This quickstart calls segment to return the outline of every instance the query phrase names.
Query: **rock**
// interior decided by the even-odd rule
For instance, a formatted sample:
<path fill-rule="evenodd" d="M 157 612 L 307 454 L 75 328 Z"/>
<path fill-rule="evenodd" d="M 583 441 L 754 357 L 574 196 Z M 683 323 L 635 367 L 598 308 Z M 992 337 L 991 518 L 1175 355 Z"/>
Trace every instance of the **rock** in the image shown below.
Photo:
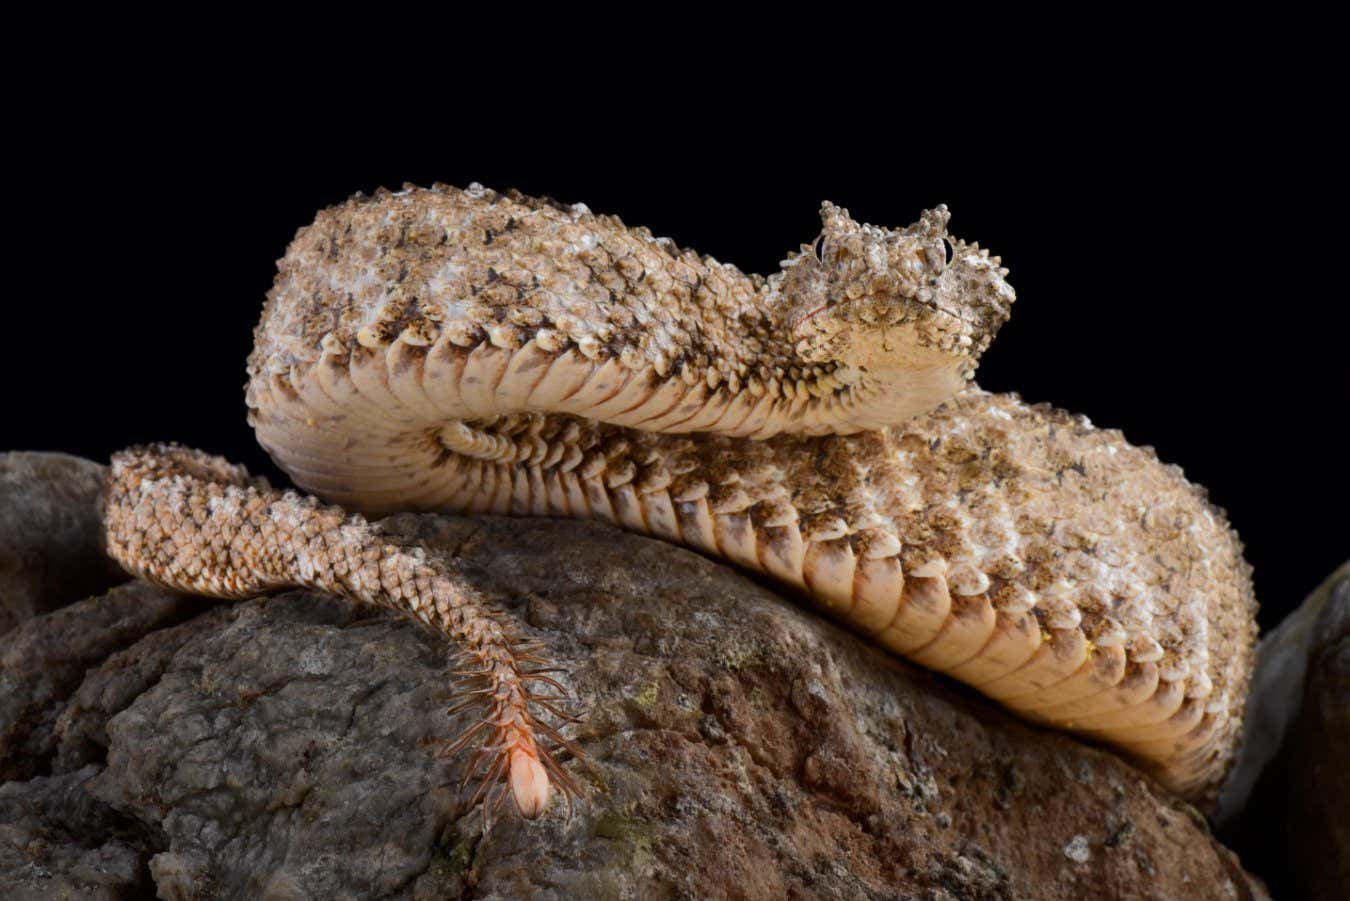
<path fill-rule="evenodd" d="M 1350 565 L 1348 561 L 1327 579 L 1260 644 L 1242 756 L 1221 802 L 1223 837 L 1260 868 L 1277 897 L 1341 898 L 1350 879 L 1350 770 L 1346 766 L 1346 749 L 1350 747 Z M 1253 786 L 1246 804 L 1241 803 L 1240 791 Z"/>
<path fill-rule="evenodd" d="M 147 860 L 156 838 L 141 824 L 120 815 L 93 799 L 84 786 L 102 766 L 92 765 L 60 775 L 0 784 L 0 882 L 5 888 L 5 898 L 38 899 L 117 899 L 149 896 L 154 889 L 148 877 Z"/>
<path fill-rule="evenodd" d="M 104 590 L 128 578 L 106 555 L 99 503 L 107 468 L 94 462 L 60 453 L 0 452 L 0 636 L 27 619 Z"/>
<path fill-rule="evenodd" d="M 132 582 L 115 588 L 103 597 L 83 600 L 22 624 L 5 636 L 0 652 L 0 780 L 27 779 L 49 770 L 56 747 L 57 720 L 67 709 L 72 694 L 85 681 L 87 668 L 103 663 L 113 653 L 137 641 L 151 631 L 186 619 L 212 603 L 141 582 Z"/>
<path fill-rule="evenodd" d="M 559 803 L 531 824 L 506 811 L 485 834 L 478 811 L 463 809 L 456 786 L 466 754 L 440 761 L 433 752 L 471 721 L 472 713 L 444 716 L 451 657 L 441 640 L 394 616 L 307 591 L 216 607 L 180 623 L 182 608 L 137 586 L 88 602 L 72 621 L 50 614 L 26 626 L 25 641 L 50 648 L 36 633 L 103 629 L 136 590 L 164 623 L 88 670 L 77 688 L 44 689 L 41 721 L 54 724 L 41 742 L 27 740 L 52 770 L 3 789 L 28 805 L 23 826 L 0 834 L 13 845 L 43 827 L 54 838 L 39 858 L 52 886 L 76 883 L 81 855 L 103 852 L 166 899 L 208 896 L 569 897 L 670 896 L 954 898 L 1261 897 L 1261 891 L 1191 809 L 1111 754 L 1021 723 L 961 687 L 903 664 L 730 570 L 689 552 L 594 523 L 404 515 L 385 521 L 388 532 L 458 558 L 475 587 L 521 615 L 562 666 L 584 716 L 569 732 L 589 758 L 565 762 L 586 793 L 571 817 Z M 0 840 L 0 884 L 18 864 L 33 867 Z M 82 785 L 87 812 L 73 816 L 66 796 Z M 107 824 L 117 824 L 125 846 L 111 847 Z"/>
<path fill-rule="evenodd" d="M 1293 775 L 1287 836 L 1295 871 L 1310 897 L 1335 898 L 1350 885 L 1350 738 L 1350 565 L 1343 567 L 1316 625 L 1301 714 L 1289 738 L 1289 759 L 1299 764 L 1290 768 Z"/>
<path fill-rule="evenodd" d="M 1214 819 L 1221 828 L 1245 810 L 1256 783 L 1280 752 L 1289 730 L 1301 710 L 1309 660 L 1319 620 L 1334 587 L 1344 580 L 1350 580 L 1350 562 L 1347 562 L 1308 596 L 1300 606 L 1260 640 L 1244 718 L 1242 740 L 1237 760 L 1223 787 Z"/>

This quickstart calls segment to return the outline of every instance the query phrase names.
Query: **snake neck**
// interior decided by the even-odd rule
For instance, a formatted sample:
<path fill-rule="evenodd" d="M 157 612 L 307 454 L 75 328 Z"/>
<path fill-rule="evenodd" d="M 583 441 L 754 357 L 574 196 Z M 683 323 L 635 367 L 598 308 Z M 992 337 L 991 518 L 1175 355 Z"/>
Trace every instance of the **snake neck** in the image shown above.
<path fill-rule="evenodd" d="M 861 225 L 827 204 L 820 238 L 785 259 L 781 272 L 767 278 L 753 276 L 587 210 L 473 188 L 388 192 L 327 210 L 297 236 L 282 262 L 249 359 L 252 380 L 303 379 L 305 371 L 331 382 L 338 368 L 371 376 L 362 389 L 380 402 L 433 411 L 432 420 L 475 420 L 521 412 L 566 413 L 637 429 L 760 437 L 869 430 L 896 424 L 935 407 L 962 387 L 1008 309 L 1012 296 L 996 259 L 945 237 L 945 211 L 932 211 L 908 230 L 892 231 Z"/>
<path fill-rule="evenodd" d="M 840 367 L 836 372 L 836 378 L 849 381 L 848 388 L 836 398 L 832 410 L 837 417 L 829 431 L 838 434 L 844 434 L 883 429 L 902 424 L 937 407 L 964 389 L 972 374 L 952 358 L 917 345 L 909 334 L 891 335 L 888 348 L 907 341 L 910 345 L 901 353 L 891 353 Z"/>

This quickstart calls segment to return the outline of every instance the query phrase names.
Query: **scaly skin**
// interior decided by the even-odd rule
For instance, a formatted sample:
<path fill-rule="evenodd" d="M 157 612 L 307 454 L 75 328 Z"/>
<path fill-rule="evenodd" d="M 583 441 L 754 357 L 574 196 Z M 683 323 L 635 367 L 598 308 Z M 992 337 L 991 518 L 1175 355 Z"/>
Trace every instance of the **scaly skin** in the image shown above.
<path fill-rule="evenodd" d="M 547 697 L 536 696 L 527 686 L 531 681 L 556 682 L 526 664 L 536 660 L 454 572 L 428 560 L 421 549 L 391 546 L 374 533 L 364 519 L 291 492 L 278 492 L 222 459 L 174 445 L 130 448 L 113 456 L 106 517 L 110 553 L 135 575 L 185 591 L 226 598 L 244 598 L 290 586 L 316 588 L 404 612 L 459 644 L 477 668 L 464 674 L 477 686 L 470 694 L 487 708 L 482 721 L 449 747 L 450 752 L 483 733 L 485 749 L 467 768 L 470 777 L 487 764 L 478 798 L 506 775 L 519 808 L 528 818 L 539 815 L 550 797 L 550 772 L 571 797 L 576 785 L 537 741 L 539 732 L 566 746 L 553 728 L 536 717 L 534 708 L 561 715 Z"/>
<path fill-rule="evenodd" d="M 966 682 L 1030 719 L 1111 743 L 1173 789 L 1193 799 L 1209 799 L 1231 760 L 1251 666 L 1255 606 L 1240 546 L 1223 518 L 1177 470 L 1080 418 L 967 386 L 979 356 L 1006 318 L 1013 296 L 997 259 L 945 236 L 945 209 L 898 233 L 861 225 L 827 203 L 822 235 L 769 279 L 749 276 L 588 211 L 470 187 L 378 193 L 323 212 L 289 248 L 255 336 L 247 404 L 260 441 L 301 488 L 351 509 L 375 514 L 404 509 L 600 517 L 764 573 L 888 649 Z M 488 782 L 508 773 L 519 808 L 534 815 L 547 800 L 547 775 L 564 773 L 533 741 L 528 696 L 510 685 L 511 650 L 493 646 L 497 705 L 485 719 L 494 732 Z M 141 573 L 198 591 L 220 592 L 184 577 L 233 514 L 227 510 L 187 538 L 149 534 L 144 515 L 109 517 L 115 553 Z M 451 635 L 468 634 L 417 591 L 359 597 L 411 609 Z M 358 540 L 332 508 L 306 507 L 293 497 L 295 510 L 314 510 L 329 548 Z M 303 557 L 277 578 L 356 594 L 341 578 L 310 582 Z M 128 509 L 160 504 L 172 479 L 143 487 Z M 233 585 L 248 561 L 214 554 L 220 578 Z M 202 481 L 182 490 L 209 498 L 222 487 Z M 436 598 L 455 595 L 446 576 Z"/>

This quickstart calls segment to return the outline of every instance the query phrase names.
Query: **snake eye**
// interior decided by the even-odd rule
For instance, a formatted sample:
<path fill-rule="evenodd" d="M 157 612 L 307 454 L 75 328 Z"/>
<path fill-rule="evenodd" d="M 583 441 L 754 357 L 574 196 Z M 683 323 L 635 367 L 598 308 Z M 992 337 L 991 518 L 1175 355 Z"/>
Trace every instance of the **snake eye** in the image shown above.
<path fill-rule="evenodd" d="M 936 273 L 941 273 L 951 263 L 953 256 L 953 249 L 951 243 L 944 238 L 938 243 L 924 248 L 924 257 L 928 267 Z"/>

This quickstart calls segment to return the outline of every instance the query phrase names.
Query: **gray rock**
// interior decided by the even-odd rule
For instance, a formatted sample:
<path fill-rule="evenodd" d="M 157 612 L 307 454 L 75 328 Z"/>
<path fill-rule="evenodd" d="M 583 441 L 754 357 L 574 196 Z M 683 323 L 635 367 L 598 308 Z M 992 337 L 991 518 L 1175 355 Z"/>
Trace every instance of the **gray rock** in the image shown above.
<path fill-rule="evenodd" d="M 41 777 L 25 782 L 0 782 L 0 881 L 6 899 L 116 899 L 147 896 L 153 889 L 147 866 L 149 851 L 157 839 L 141 824 L 124 817 L 93 799 L 84 786 L 101 767 L 91 766 L 52 777 Z"/>
<path fill-rule="evenodd" d="M 1309 662 L 1319 621 L 1335 586 L 1350 580 L 1350 561 L 1328 578 L 1273 630 L 1260 639 L 1244 720 L 1242 741 L 1238 758 L 1222 789 L 1214 819 L 1222 827 L 1243 812 L 1258 781 L 1280 752 L 1290 729 L 1301 711 Z"/>
<path fill-rule="evenodd" d="M 0 636 L 29 618 L 102 591 L 128 578 L 104 553 L 104 538 L 98 503 L 106 476 L 106 467 L 84 459 L 60 453 L 0 452 Z"/>
<path fill-rule="evenodd" d="M 88 668 L 102 664 L 113 653 L 132 644 L 151 631 L 182 621 L 212 603 L 137 581 L 113 588 L 106 596 L 83 600 L 22 624 L 5 636 L 0 649 L 0 780 L 23 780 L 48 772 L 57 747 L 57 722 L 66 712 L 70 696 L 85 681 Z"/>
<path fill-rule="evenodd" d="M 1242 756 L 1221 800 L 1220 835 L 1262 874 L 1277 897 L 1342 898 L 1350 881 L 1350 769 L 1346 764 L 1350 738 L 1350 565 L 1347 561 L 1329 577 L 1259 646 Z"/>
<path fill-rule="evenodd" d="M 386 521 L 389 532 L 459 558 L 470 581 L 525 620 L 563 667 L 585 717 L 570 732 L 589 757 L 565 763 L 586 791 L 572 818 L 556 804 L 535 824 L 506 813 L 484 834 L 478 812 L 464 809 L 456 787 L 464 757 L 438 760 L 434 751 L 471 721 L 472 713 L 444 716 L 450 656 L 442 641 L 391 615 L 306 591 L 217 607 L 184 622 L 173 615 L 84 674 L 77 687 L 44 689 L 43 721 L 54 723 L 36 748 L 58 779 L 79 773 L 92 812 L 135 827 L 126 847 L 160 897 L 610 897 L 707 895 L 917 898 L 1250 897 L 1260 892 L 1194 811 L 1110 754 L 1026 725 L 956 685 L 897 661 L 749 580 L 690 552 L 591 523 L 407 515 Z M 43 616 L 30 629 L 101 629 L 125 591 L 92 601 L 71 623 Z M 72 817 L 38 800 L 28 816 L 59 834 Z M 73 879 L 73 851 L 46 859 L 53 878 Z M 50 794 L 37 777 L 8 791 Z M 0 850 L 0 882 L 13 857 Z"/>
<path fill-rule="evenodd" d="M 1330 589 L 1314 631 L 1301 713 L 1290 733 L 1285 753 L 1290 786 L 1285 818 L 1287 844 L 1292 873 L 1309 898 L 1341 898 L 1350 884 L 1350 565 L 1345 566 Z"/>

